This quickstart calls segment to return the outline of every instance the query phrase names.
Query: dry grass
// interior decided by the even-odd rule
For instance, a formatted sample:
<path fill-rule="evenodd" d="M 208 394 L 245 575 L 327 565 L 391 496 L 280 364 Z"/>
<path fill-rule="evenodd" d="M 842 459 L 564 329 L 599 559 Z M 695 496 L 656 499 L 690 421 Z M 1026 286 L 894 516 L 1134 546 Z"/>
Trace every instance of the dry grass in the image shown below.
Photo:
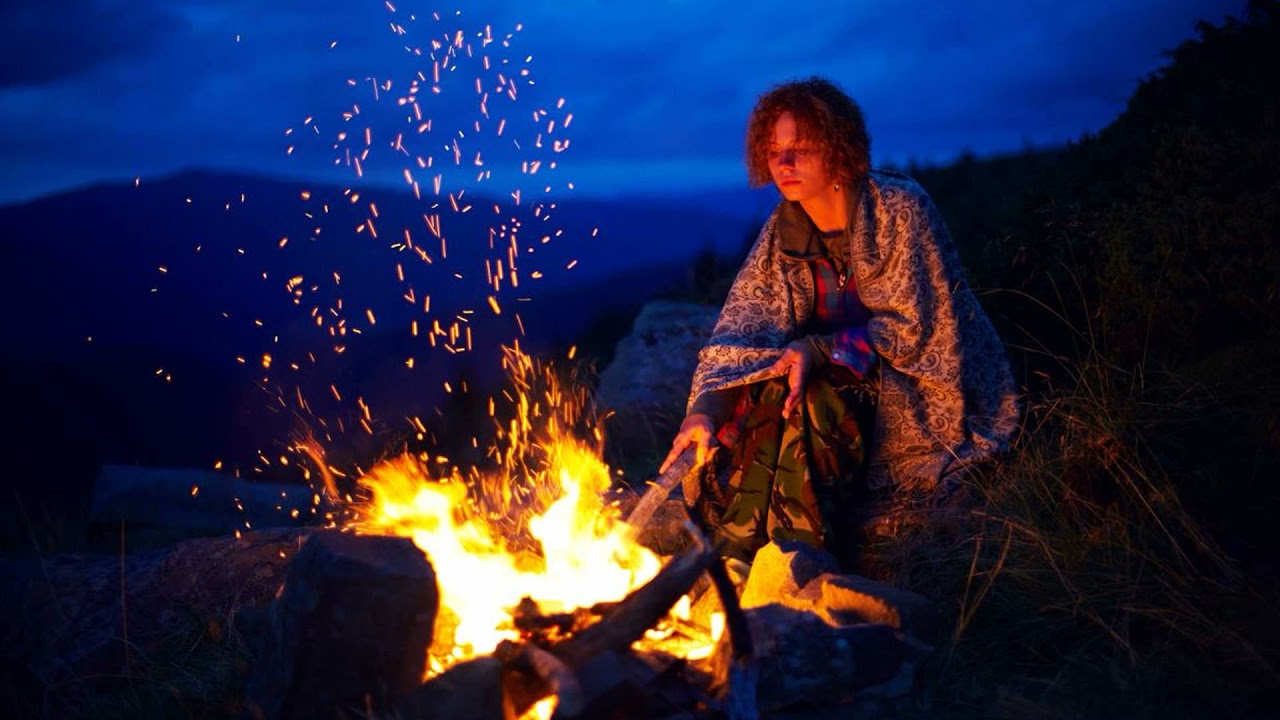
<path fill-rule="evenodd" d="M 1076 333 L 1081 344 L 1077 358 L 1057 360 L 1055 372 L 1042 374 L 1043 385 L 1028 399 L 1026 423 L 1014 453 L 1002 465 L 971 475 L 951 502 L 900 510 L 906 520 L 897 536 L 881 538 L 870 547 L 873 563 L 892 582 L 930 595 L 951 615 L 953 632 L 932 669 L 930 700 L 934 708 L 999 717 L 1246 717 L 1266 715 L 1266 697 L 1280 690 L 1279 628 L 1270 611 L 1279 598 L 1245 576 L 1180 500 L 1181 467 L 1170 467 L 1155 448 L 1179 436 L 1178 422 L 1203 410 L 1205 396 L 1180 390 L 1175 380 L 1145 378 L 1143 369 L 1112 366 L 1087 328 Z"/>
<path fill-rule="evenodd" d="M 238 717 L 242 712 L 245 682 L 252 655 L 245 641 L 231 623 L 234 610 L 216 616 L 195 608 L 185 608 L 183 619 L 164 637 L 148 642 L 146 647 L 131 646 L 130 661 L 116 674 L 80 677 L 47 690 L 34 717 L 141 718 L 173 719 Z"/>

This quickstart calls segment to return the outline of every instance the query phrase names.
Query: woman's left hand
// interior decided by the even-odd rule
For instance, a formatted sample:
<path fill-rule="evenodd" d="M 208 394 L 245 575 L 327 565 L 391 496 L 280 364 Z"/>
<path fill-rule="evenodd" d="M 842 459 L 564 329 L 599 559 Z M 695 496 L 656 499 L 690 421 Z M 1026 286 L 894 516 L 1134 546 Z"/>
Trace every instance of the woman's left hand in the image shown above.
<path fill-rule="evenodd" d="M 812 350 L 809 344 L 803 340 L 797 340 L 787 345 L 781 358 L 774 364 L 773 369 L 786 376 L 790 392 L 784 402 L 782 413 L 783 418 L 789 418 L 803 396 L 808 376 L 813 364 Z"/>

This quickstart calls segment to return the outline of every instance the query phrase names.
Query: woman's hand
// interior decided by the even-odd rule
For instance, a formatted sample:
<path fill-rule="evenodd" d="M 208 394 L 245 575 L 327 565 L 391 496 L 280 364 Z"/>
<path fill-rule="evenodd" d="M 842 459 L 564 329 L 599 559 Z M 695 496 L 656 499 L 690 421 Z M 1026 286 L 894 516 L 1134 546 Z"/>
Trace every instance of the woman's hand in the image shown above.
<path fill-rule="evenodd" d="M 673 442 L 671 450 L 659 469 L 660 474 L 666 471 L 669 467 L 689 445 L 696 445 L 696 465 L 700 466 L 708 459 L 712 446 L 716 442 L 714 423 L 710 416 L 703 414 L 692 414 L 684 420 Z"/>
<path fill-rule="evenodd" d="M 782 356 L 774 365 L 773 369 L 786 376 L 790 391 L 784 402 L 782 413 L 783 418 L 789 418 L 793 411 L 803 397 L 805 387 L 809 373 L 813 365 L 812 349 L 806 340 L 797 340 L 787 345 Z"/>

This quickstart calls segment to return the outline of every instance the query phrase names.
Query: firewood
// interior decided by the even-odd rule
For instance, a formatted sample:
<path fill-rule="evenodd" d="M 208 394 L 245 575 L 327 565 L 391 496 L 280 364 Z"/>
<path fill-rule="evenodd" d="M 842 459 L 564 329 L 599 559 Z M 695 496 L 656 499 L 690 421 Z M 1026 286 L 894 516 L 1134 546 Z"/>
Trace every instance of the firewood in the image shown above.
<path fill-rule="evenodd" d="M 657 481 L 649 484 L 644 494 L 631 511 L 627 518 L 627 522 L 637 534 L 647 526 L 656 510 L 662 505 L 677 484 L 687 487 L 686 478 L 695 474 L 699 467 L 696 462 L 696 449 L 691 446 L 683 451 L 666 471 L 660 475 Z M 692 502 L 687 497 L 685 502 Z"/>
<path fill-rule="evenodd" d="M 399 720 L 457 720 L 462 717 L 471 720 L 506 720 L 503 704 L 503 663 L 495 657 L 478 657 L 455 665 L 421 685 L 387 712 L 374 715 Z M 367 717 L 363 712 L 346 713 L 341 717 Z"/>
<path fill-rule="evenodd" d="M 589 607 L 577 608 L 570 612 L 544 613 L 535 600 L 526 595 L 512 611 L 513 626 L 521 635 L 522 640 L 535 643 L 545 647 L 573 633 L 581 630 L 597 622 L 616 606 L 617 602 L 600 602 Z"/>
<path fill-rule="evenodd" d="M 748 621 L 740 604 L 735 585 L 729 575 L 722 556 L 717 552 L 708 567 L 707 572 L 720 599 L 725 616 L 725 626 L 731 654 L 730 662 L 723 666 L 725 671 L 722 677 L 717 677 L 718 698 L 726 716 L 731 720 L 754 720 L 758 717 L 757 696 L 758 675 L 753 656 L 753 646 Z M 709 543 L 704 533 L 708 530 L 706 520 L 699 513 L 691 511 L 686 507 L 690 520 L 690 531 L 698 534 L 698 542 Z"/>
<path fill-rule="evenodd" d="M 550 693 L 557 697 L 557 715 L 572 719 L 580 715 L 586 704 L 586 699 L 577 677 L 559 657 L 535 645 L 527 644 L 523 649 L 529 665 L 545 683 Z"/>
<path fill-rule="evenodd" d="M 633 591 L 600 621 L 552 647 L 552 651 L 574 667 L 581 666 L 594 655 L 605 652 L 624 652 L 649 629 L 654 626 L 691 587 L 717 555 L 708 542 L 696 543 L 692 549 L 668 562 L 650 582 Z"/>
<path fill-rule="evenodd" d="M 551 653 L 566 665 L 563 669 L 546 662 L 541 669 L 533 666 L 533 657 L 541 657 L 527 649 L 533 645 L 518 646 L 505 641 L 495 653 L 509 670 L 503 684 L 507 699 L 516 715 L 521 716 L 538 700 L 556 691 L 554 684 L 578 694 L 570 699 L 570 707 L 557 713 L 562 717 L 574 717 L 569 713 L 582 696 L 577 672 L 586 671 L 588 675 L 598 675 L 605 655 L 620 656 L 626 654 L 632 644 L 669 612 L 677 600 L 688 591 L 715 556 L 709 543 L 696 543 L 694 548 L 668 562 L 648 583 L 634 590 L 614 607 L 598 622 L 551 646 Z M 618 683 L 602 683 L 597 676 L 593 681 L 595 687 L 613 686 Z M 570 683 L 564 675 L 565 671 L 572 679 Z M 556 681 L 552 680 L 552 670 L 556 673 Z M 619 675 L 618 682 L 626 679 Z"/>

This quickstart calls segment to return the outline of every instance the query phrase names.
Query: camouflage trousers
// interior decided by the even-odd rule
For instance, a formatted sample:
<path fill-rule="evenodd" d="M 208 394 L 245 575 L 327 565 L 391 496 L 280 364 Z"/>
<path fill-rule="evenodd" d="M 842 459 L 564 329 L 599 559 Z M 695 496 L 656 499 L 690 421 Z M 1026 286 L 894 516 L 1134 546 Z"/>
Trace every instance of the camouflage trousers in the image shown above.
<path fill-rule="evenodd" d="M 746 386 L 733 421 L 720 436 L 727 448 L 728 467 L 722 481 L 703 484 L 713 487 L 701 512 L 712 520 L 725 554 L 750 562 L 758 549 L 772 540 L 798 540 L 821 548 L 827 546 L 838 529 L 831 526 L 856 493 L 863 477 L 866 453 L 860 421 L 865 425 L 869 384 L 838 387 L 825 377 L 814 377 L 806 385 L 804 400 L 786 420 L 780 413 L 789 390 L 784 377 Z"/>

